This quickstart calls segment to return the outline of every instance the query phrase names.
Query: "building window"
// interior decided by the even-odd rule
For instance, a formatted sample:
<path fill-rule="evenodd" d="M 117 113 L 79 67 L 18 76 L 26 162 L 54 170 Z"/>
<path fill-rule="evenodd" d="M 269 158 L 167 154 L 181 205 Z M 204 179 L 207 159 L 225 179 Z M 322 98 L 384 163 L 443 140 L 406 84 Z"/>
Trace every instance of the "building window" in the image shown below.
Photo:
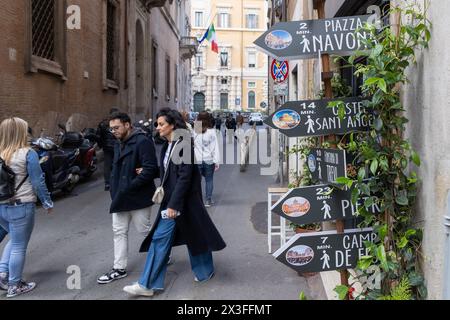
<path fill-rule="evenodd" d="M 256 68 L 256 52 L 249 52 L 248 55 L 248 67 L 251 68 Z"/>
<path fill-rule="evenodd" d="M 32 54 L 45 59 L 55 61 L 55 0 L 32 0 Z"/>
<path fill-rule="evenodd" d="M 108 1 L 107 6 L 107 24 L 106 43 L 107 49 L 106 47 L 107 59 L 106 65 L 107 73 L 107 80 L 115 80 L 115 53 L 116 23 L 116 8 L 112 2 Z"/>
<path fill-rule="evenodd" d="M 203 57 L 202 53 L 195 55 L 195 65 L 197 69 L 199 69 L 203 68 Z"/>
<path fill-rule="evenodd" d="M 221 93 L 220 96 L 220 105 L 221 109 L 228 109 L 228 93 Z"/>
<path fill-rule="evenodd" d="M 249 29 L 257 29 L 258 27 L 258 16 L 255 14 L 247 14 L 246 17 L 246 27 Z"/>
<path fill-rule="evenodd" d="M 219 13 L 218 16 L 218 27 L 223 28 L 228 28 L 230 25 L 230 14 L 228 13 Z"/>
<path fill-rule="evenodd" d="M 170 76 L 171 72 L 170 67 L 170 57 L 168 56 L 166 56 L 166 97 L 169 102 L 170 100 L 171 94 L 170 89 L 171 86 L 170 79 L 171 81 Z"/>
<path fill-rule="evenodd" d="M 220 66 L 223 67 L 228 67 L 228 52 L 224 51 L 223 50 L 220 54 Z"/>
<path fill-rule="evenodd" d="M 255 92 L 253 91 L 249 91 L 248 96 L 248 108 L 253 109 L 254 109 L 256 105 Z"/>
<path fill-rule="evenodd" d="M 222 78 L 221 80 L 221 84 L 226 85 L 228 82 L 226 78 Z"/>
<path fill-rule="evenodd" d="M 152 58 L 151 56 L 152 62 L 152 78 L 153 94 L 153 98 L 157 98 L 158 96 L 158 71 L 159 73 L 158 66 L 158 56 L 157 51 L 158 53 L 158 47 L 157 43 L 153 40 L 152 47 Z"/>
<path fill-rule="evenodd" d="M 27 26 L 26 33 L 27 44 L 26 49 L 26 70 L 29 72 L 37 72 L 41 70 L 64 77 L 66 65 L 65 32 L 65 1 L 47 0 L 28 0 L 26 3 L 26 22 Z"/>
<path fill-rule="evenodd" d="M 248 88 L 256 88 L 256 82 L 252 81 L 250 82 L 248 82 Z"/>
<path fill-rule="evenodd" d="M 199 11 L 196 11 L 195 14 L 195 27 L 202 27 L 203 25 L 203 12 Z"/>

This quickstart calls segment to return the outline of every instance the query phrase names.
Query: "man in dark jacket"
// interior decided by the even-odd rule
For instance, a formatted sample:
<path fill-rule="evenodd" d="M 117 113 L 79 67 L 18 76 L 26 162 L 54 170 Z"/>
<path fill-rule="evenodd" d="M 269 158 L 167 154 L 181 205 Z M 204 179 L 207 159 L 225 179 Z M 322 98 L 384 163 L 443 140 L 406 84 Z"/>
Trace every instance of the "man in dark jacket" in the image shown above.
<path fill-rule="evenodd" d="M 114 157 L 111 178 L 111 187 L 110 191 L 112 200 L 110 211 L 112 213 L 114 241 L 114 264 L 113 269 L 98 278 L 97 283 L 104 284 L 127 276 L 128 232 L 130 221 L 134 224 L 139 233 L 145 238 L 151 227 L 150 221 L 152 201 L 152 196 L 155 191 L 154 179 L 158 176 L 159 171 L 155 154 L 154 142 L 147 137 L 144 131 L 132 127 L 130 118 L 126 113 L 113 113 L 110 119 L 109 126 L 115 137 L 121 143 L 116 143 L 114 151 Z M 141 169 L 139 175 L 136 169 Z"/>
<path fill-rule="evenodd" d="M 104 171 L 105 191 L 110 191 L 110 177 L 112 166 L 112 161 L 114 157 L 114 146 L 117 140 L 111 132 L 109 126 L 109 117 L 100 122 L 98 126 L 97 132 L 98 140 L 99 147 L 103 149 L 104 159 Z M 114 113 L 120 111 L 116 108 L 110 108 L 110 117 Z"/>

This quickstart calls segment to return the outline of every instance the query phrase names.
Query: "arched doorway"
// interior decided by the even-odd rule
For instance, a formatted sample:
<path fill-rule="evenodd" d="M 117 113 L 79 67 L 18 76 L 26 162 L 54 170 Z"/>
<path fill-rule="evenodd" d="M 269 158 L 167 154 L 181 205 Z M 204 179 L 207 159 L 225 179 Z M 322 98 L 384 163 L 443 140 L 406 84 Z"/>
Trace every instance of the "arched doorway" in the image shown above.
<path fill-rule="evenodd" d="M 254 109 L 256 106 L 256 101 L 255 92 L 253 91 L 249 91 L 248 94 L 248 108 L 250 109 Z"/>
<path fill-rule="evenodd" d="M 197 112 L 201 112 L 205 110 L 205 95 L 202 93 L 199 92 L 194 95 L 194 111 Z"/>
<path fill-rule="evenodd" d="M 145 58 L 144 43 L 144 34 L 142 24 L 139 20 L 136 23 L 136 67 L 135 71 L 136 103 L 136 116 L 140 117 L 144 116 L 145 110 L 146 110 L 145 99 L 144 62 Z"/>

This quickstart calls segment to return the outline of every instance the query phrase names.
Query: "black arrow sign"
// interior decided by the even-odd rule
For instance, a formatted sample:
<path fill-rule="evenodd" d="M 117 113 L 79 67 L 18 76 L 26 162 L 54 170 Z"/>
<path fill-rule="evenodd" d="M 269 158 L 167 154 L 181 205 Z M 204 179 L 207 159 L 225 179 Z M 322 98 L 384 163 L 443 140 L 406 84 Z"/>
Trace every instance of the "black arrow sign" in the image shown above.
<path fill-rule="evenodd" d="M 317 57 L 319 52 L 323 54 L 332 54 L 349 55 L 354 51 L 367 49 L 364 44 L 364 39 L 368 39 L 369 34 L 361 29 L 371 16 L 367 15 L 365 16 L 358 16 L 334 18 L 330 19 L 283 22 L 274 25 L 254 42 L 259 49 L 269 55 L 279 60 L 302 59 Z"/>
<path fill-rule="evenodd" d="M 327 185 L 318 185 L 296 188 L 294 188 L 287 193 L 270 209 L 275 213 L 296 224 L 307 224 L 339 219 L 346 220 L 351 219 L 355 217 L 360 206 L 364 206 L 364 201 L 369 197 L 361 197 L 355 205 L 352 204 L 351 197 L 351 190 L 342 190 L 331 187 Z M 372 213 L 380 213 L 380 209 L 378 205 L 374 203 L 367 210 Z"/>
<path fill-rule="evenodd" d="M 332 184 L 336 183 L 336 179 L 339 177 L 347 177 L 346 171 L 346 153 L 344 150 L 334 149 L 311 148 L 310 152 L 307 158 L 307 164 L 313 181 L 318 181 L 322 183 L 328 183 Z"/>
<path fill-rule="evenodd" d="M 353 131 L 364 131 L 369 130 L 373 123 L 374 116 L 369 113 L 365 105 L 367 101 L 361 98 L 353 97 L 351 98 L 314 100 L 298 101 L 291 101 L 286 103 L 280 108 L 265 120 L 266 124 L 271 127 L 290 137 L 295 137 L 318 136 L 334 134 L 344 134 Z M 339 116 L 339 112 L 338 107 L 327 107 L 329 102 L 342 101 L 345 105 L 345 115 L 342 120 Z"/>
<path fill-rule="evenodd" d="M 368 241 L 373 242 L 377 240 L 377 235 L 373 231 L 371 227 L 366 229 L 354 229 L 346 230 L 345 233 L 337 234 L 337 231 L 328 231 L 315 233 L 297 234 L 288 242 L 273 254 L 276 259 L 286 265 L 299 272 L 319 272 L 344 269 L 350 269 L 356 267 L 358 261 L 362 256 L 369 255 L 363 242 Z"/>

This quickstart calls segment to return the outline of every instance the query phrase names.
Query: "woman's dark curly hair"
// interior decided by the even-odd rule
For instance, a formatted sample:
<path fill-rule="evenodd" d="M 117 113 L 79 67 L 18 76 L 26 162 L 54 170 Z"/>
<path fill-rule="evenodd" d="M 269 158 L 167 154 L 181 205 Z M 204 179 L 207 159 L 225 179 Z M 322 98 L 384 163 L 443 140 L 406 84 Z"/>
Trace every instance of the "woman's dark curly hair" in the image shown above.
<path fill-rule="evenodd" d="M 167 123 L 171 124 L 169 125 L 174 125 L 174 130 L 181 129 L 188 129 L 183 117 L 180 112 L 174 109 L 168 108 L 162 108 L 158 113 L 156 117 L 157 120 L 160 117 L 164 117 Z"/>

